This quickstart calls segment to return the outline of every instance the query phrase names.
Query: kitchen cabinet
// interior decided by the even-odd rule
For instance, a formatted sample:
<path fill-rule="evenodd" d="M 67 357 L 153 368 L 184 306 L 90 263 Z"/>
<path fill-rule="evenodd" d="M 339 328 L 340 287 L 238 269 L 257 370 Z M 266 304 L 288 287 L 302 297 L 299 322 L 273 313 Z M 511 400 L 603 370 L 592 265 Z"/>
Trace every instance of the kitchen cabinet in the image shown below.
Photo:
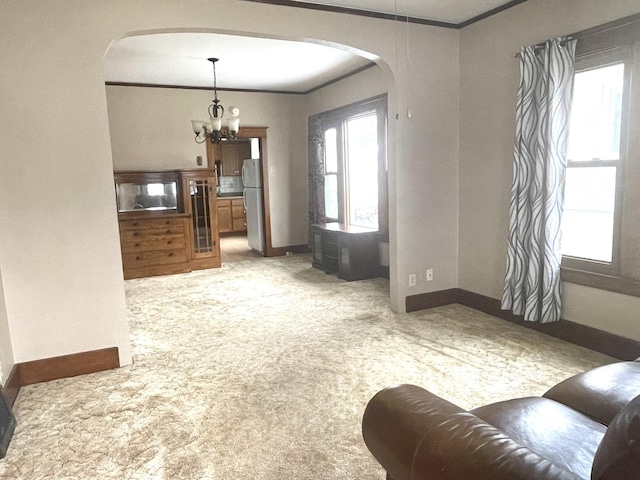
<path fill-rule="evenodd" d="M 378 256 L 378 241 L 379 233 L 371 229 L 336 223 L 312 224 L 312 239 L 313 257 L 312 266 L 328 273 L 335 274 L 340 278 L 349 281 L 359 280 L 377 277 L 380 271 Z"/>
<path fill-rule="evenodd" d="M 232 220 L 232 230 L 235 232 L 239 232 L 246 231 L 247 229 L 246 211 L 245 211 L 243 198 L 235 198 L 231 200 Z"/>
<path fill-rule="evenodd" d="M 242 197 L 233 197 L 229 198 L 218 198 L 217 203 L 218 223 L 219 233 L 242 232 L 246 231 L 246 214 Z"/>
<path fill-rule="evenodd" d="M 233 226 L 232 222 L 231 205 L 231 200 L 227 199 L 222 199 L 218 198 L 217 205 L 218 227 L 220 233 L 227 233 L 232 231 Z"/>
<path fill-rule="evenodd" d="M 244 159 L 251 158 L 251 146 L 249 140 L 239 140 L 235 142 L 223 142 L 211 146 L 214 158 L 215 164 L 219 170 L 220 175 L 227 176 L 240 176 L 242 172 L 242 164 Z"/>

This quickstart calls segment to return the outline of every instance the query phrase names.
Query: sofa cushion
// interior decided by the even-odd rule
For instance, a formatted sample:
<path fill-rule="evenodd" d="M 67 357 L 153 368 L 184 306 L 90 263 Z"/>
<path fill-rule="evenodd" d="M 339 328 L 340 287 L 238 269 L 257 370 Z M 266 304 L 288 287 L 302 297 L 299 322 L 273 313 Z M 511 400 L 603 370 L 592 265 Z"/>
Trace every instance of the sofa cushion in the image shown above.
<path fill-rule="evenodd" d="M 640 394 L 640 362 L 634 362 L 620 362 L 599 367 L 566 379 L 549 390 L 544 396 L 571 407 L 608 426 L 615 416 L 635 397 Z"/>
<path fill-rule="evenodd" d="M 640 395 L 632 400 L 612 421 L 595 455 L 592 474 L 592 480 L 640 480 Z"/>
<path fill-rule="evenodd" d="M 599 444 L 605 433 L 606 427 L 600 423 L 562 404 L 549 399 L 537 397 L 529 397 L 490 404 L 470 411 L 473 414 L 502 431 L 517 442 L 544 457 L 554 464 L 586 479 L 590 477 L 594 456 Z"/>

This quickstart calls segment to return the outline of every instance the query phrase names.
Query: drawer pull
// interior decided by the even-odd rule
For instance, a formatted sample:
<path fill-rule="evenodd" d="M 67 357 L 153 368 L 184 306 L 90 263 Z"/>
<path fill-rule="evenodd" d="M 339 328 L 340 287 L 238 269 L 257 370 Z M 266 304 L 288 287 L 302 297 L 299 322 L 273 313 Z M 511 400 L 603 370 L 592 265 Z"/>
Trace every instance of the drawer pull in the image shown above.
<path fill-rule="evenodd" d="M 171 225 L 172 221 L 171 223 L 171 220 L 167 220 L 166 222 L 165 220 L 165 225 Z"/>
<path fill-rule="evenodd" d="M 168 246 L 169 245 L 173 244 L 173 241 L 169 240 L 170 241 L 167 241 Z"/>
<path fill-rule="evenodd" d="M 173 233 L 171 229 L 170 229 L 165 232 L 168 234 L 172 234 Z"/>
<path fill-rule="evenodd" d="M 142 258 L 143 257 L 137 256 L 136 255 L 136 260 L 141 260 Z"/>
<path fill-rule="evenodd" d="M 133 246 L 137 247 L 140 247 L 140 243 L 137 243 Z"/>
<path fill-rule="evenodd" d="M 139 223 L 137 222 L 133 222 L 132 225 L 135 226 L 139 226 Z"/>
<path fill-rule="evenodd" d="M 168 253 L 170 254 L 167 256 L 172 257 L 174 256 L 174 253 Z"/>
<path fill-rule="evenodd" d="M 139 232 L 134 232 L 133 231 L 132 236 L 138 236 L 139 234 Z"/>

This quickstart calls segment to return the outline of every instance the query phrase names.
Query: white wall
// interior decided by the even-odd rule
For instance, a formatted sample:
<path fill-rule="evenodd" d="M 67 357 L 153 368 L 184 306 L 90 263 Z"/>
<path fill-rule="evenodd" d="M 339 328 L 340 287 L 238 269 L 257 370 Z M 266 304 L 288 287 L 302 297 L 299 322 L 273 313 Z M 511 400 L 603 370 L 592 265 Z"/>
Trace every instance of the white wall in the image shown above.
<path fill-rule="evenodd" d="M 390 166 L 390 203 L 392 215 L 396 213 L 396 229 L 390 233 L 391 248 L 399 258 L 397 270 L 397 284 L 401 299 L 408 295 L 452 288 L 458 285 L 458 147 L 459 109 L 459 30 L 446 30 L 438 37 L 420 39 L 420 28 L 411 24 L 408 28 L 410 50 L 408 62 L 400 61 L 398 68 L 398 106 L 391 104 L 389 125 L 392 132 L 395 126 L 395 160 Z M 411 272 L 417 274 L 417 287 L 408 287 L 408 276 Z M 425 272 L 433 268 L 433 281 L 426 283 Z M 403 31 L 399 39 L 399 46 L 405 43 Z M 398 118 L 394 120 L 394 106 Z M 392 283 L 392 292 L 396 285 Z"/>
<path fill-rule="evenodd" d="M 551 37 L 569 34 L 629 15 L 640 12 L 640 3 L 636 0 L 530 0 L 499 14 L 461 30 L 460 157 L 460 236 L 459 287 L 495 298 L 501 297 L 506 266 L 506 247 L 508 228 L 509 199 L 511 186 L 516 94 L 519 78 L 519 63 L 514 56 L 522 46 L 534 44 Z M 640 340 L 640 330 L 637 325 L 640 299 L 598 290 L 577 285 L 565 284 L 563 317 L 572 321 L 631 338 Z"/>
<path fill-rule="evenodd" d="M 196 156 L 201 155 L 206 166 L 206 144 L 196 144 L 190 122 L 193 119 L 204 119 L 212 99 L 212 92 L 200 90 L 106 86 L 114 170 L 140 170 L 197 168 Z M 275 167 L 275 172 L 269 174 L 272 243 L 274 247 L 307 244 L 306 140 L 304 126 L 304 96 L 294 95 L 221 91 L 219 96 L 225 106 L 234 105 L 240 108 L 241 126 L 267 126 L 267 151 L 270 170 Z"/>
<path fill-rule="evenodd" d="M 395 83 L 389 82 L 390 73 L 386 65 L 380 65 L 309 95 L 308 115 L 312 115 L 384 93 L 388 93 L 388 134 L 391 279 L 391 302 L 394 309 L 405 312 L 405 296 L 457 287 L 458 151 L 458 128 L 459 100 L 458 96 L 459 56 L 458 31 L 432 28 L 426 31 L 439 35 L 425 35 L 424 29 L 415 25 L 397 24 L 391 39 L 399 41 L 398 57 L 393 53 L 388 60 L 390 66 L 398 65 Z M 411 272 L 417 275 L 416 287 L 408 287 L 408 276 Z M 427 283 L 425 273 L 428 268 L 434 269 L 434 280 Z"/>
<path fill-rule="evenodd" d="M 384 71 L 379 66 L 374 66 L 357 74 L 306 95 L 307 109 L 306 117 L 331 110 L 379 95 L 387 92 L 389 88 L 389 80 Z"/>
<path fill-rule="evenodd" d="M 6 310 L 2 277 L 2 272 L 0 269 L 0 386 L 5 384 L 6 380 L 11 372 L 14 364 L 12 343 L 11 338 Z"/>
<path fill-rule="evenodd" d="M 403 55 L 396 59 L 396 38 L 403 42 L 404 34 L 397 22 L 234 0 L 218 0 L 214 9 L 203 8 L 202 1 L 144 0 L 133 2 L 106 0 L 100 2 L 17 0 L 0 1 L 0 100 L 4 108 L 0 109 L 0 177 L 4 183 L 0 193 L 0 262 L 2 266 L 8 323 L 11 331 L 14 360 L 20 362 L 112 346 L 119 347 L 122 364 L 130 362 L 130 354 L 114 191 L 112 180 L 113 166 L 102 61 L 110 43 L 132 32 L 163 30 L 212 31 L 325 41 L 358 49 L 388 69 L 397 70 L 398 83 L 391 95 L 391 105 L 412 106 L 413 119 L 402 117 L 390 127 L 391 305 L 403 310 L 405 296 L 418 290 L 450 288 L 457 285 L 457 213 L 458 31 L 415 25 L 407 26 L 413 49 L 409 61 Z M 402 281 L 410 271 L 430 265 L 436 267 L 436 280 L 428 288 L 423 282 L 411 292 Z M 289 151 L 295 157 L 305 154 L 300 146 Z M 284 183 L 296 183 L 292 178 L 282 178 Z M 290 232 L 291 239 L 303 233 Z"/>

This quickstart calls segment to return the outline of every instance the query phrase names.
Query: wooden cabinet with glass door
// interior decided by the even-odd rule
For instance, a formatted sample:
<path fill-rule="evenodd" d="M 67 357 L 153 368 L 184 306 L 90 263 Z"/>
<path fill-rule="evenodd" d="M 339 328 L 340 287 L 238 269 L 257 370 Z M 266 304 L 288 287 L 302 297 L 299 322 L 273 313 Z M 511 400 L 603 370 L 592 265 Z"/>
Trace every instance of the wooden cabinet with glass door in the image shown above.
<path fill-rule="evenodd" d="M 216 181 L 214 171 L 207 169 L 181 170 L 183 185 L 184 204 L 185 212 L 190 215 L 188 233 L 190 267 L 194 269 L 199 269 L 219 267 L 221 263 L 216 201 Z"/>

